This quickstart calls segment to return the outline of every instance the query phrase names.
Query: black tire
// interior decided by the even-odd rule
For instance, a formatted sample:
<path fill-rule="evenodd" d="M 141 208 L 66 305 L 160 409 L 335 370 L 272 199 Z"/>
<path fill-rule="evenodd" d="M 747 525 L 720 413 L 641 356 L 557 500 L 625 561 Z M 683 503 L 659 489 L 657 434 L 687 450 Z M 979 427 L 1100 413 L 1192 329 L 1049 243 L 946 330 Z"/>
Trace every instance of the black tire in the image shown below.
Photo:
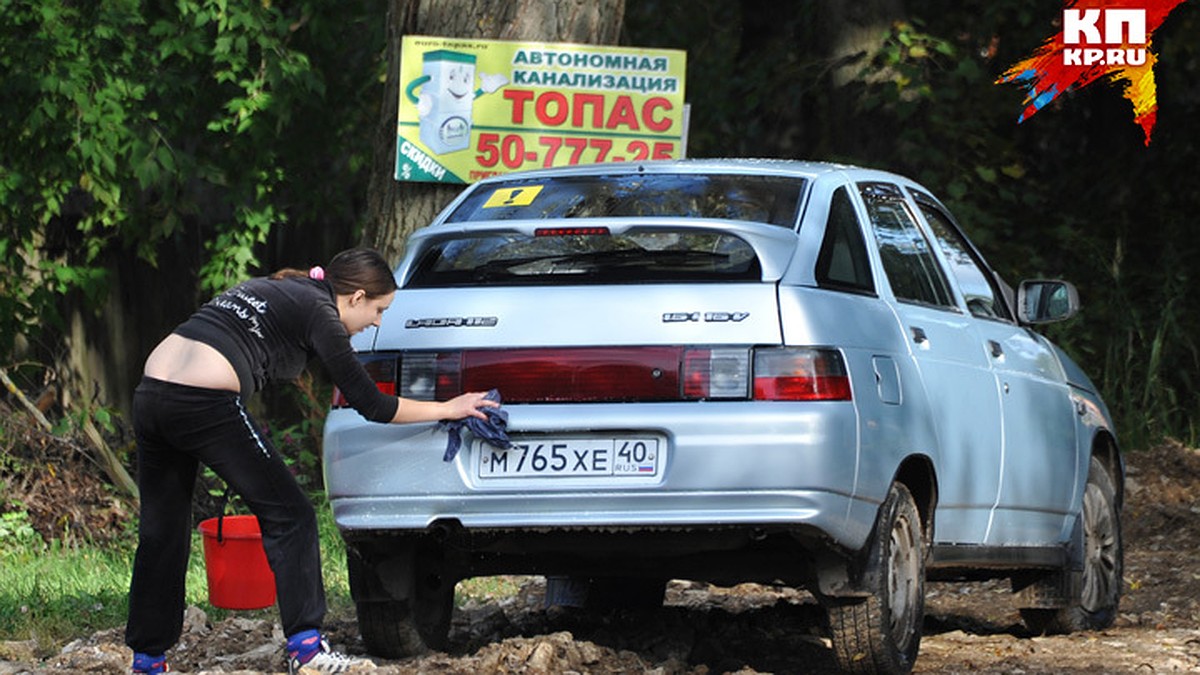
<path fill-rule="evenodd" d="M 910 673 L 918 654 L 924 613 L 924 590 L 926 547 L 920 516 L 912 495 L 904 485 L 894 482 L 881 509 L 869 550 L 870 567 L 879 571 L 869 579 L 870 596 L 860 600 L 830 599 L 827 606 L 834 656 L 838 665 L 844 672 L 865 675 Z"/>
<path fill-rule="evenodd" d="M 385 594 L 368 594 L 355 592 L 357 584 L 352 583 L 351 588 L 355 601 L 359 630 L 368 653 L 384 658 L 395 659 L 425 653 L 432 650 L 443 650 L 447 645 L 453 606 L 455 584 L 453 580 L 444 578 L 426 556 L 418 554 L 405 559 L 405 564 L 398 564 L 393 560 L 387 567 L 391 588 L 404 589 L 403 598 L 390 597 Z M 351 563 L 361 565 L 360 574 L 379 575 L 377 571 L 360 559 Z M 352 582 L 356 575 L 352 572 Z"/>
<path fill-rule="evenodd" d="M 367 652 L 375 656 L 390 659 L 397 659 L 424 653 L 431 648 L 421 636 L 414 619 L 414 614 L 410 603 L 402 601 L 358 601 L 356 605 L 358 624 Z"/>
<path fill-rule="evenodd" d="M 1123 541 L 1115 486 L 1112 478 L 1101 461 L 1092 456 L 1082 506 L 1082 519 L 1084 559 L 1081 579 L 1069 586 L 1078 590 L 1078 594 L 1066 606 L 1058 608 L 1021 608 L 1020 613 L 1027 627 L 1036 634 L 1063 634 L 1085 630 L 1096 630 L 1110 627 L 1116 618 L 1123 582 Z"/>

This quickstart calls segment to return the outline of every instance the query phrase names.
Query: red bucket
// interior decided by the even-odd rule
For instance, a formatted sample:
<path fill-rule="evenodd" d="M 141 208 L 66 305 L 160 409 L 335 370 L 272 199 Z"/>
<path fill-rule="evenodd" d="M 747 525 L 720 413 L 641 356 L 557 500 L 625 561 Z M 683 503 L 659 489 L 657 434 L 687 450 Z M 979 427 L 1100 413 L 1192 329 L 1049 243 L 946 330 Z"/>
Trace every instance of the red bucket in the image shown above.
<path fill-rule="evenodd" d="M 210 603 L 215 607 L 240 610 L 260 609 L 272 606 L 276 598 L 275 579 L 264 552 L 261 533 L 256 517 L 252 515 L 234 515 L 204 520 L 198 525 L 203 537 L 204 552 Z"/>

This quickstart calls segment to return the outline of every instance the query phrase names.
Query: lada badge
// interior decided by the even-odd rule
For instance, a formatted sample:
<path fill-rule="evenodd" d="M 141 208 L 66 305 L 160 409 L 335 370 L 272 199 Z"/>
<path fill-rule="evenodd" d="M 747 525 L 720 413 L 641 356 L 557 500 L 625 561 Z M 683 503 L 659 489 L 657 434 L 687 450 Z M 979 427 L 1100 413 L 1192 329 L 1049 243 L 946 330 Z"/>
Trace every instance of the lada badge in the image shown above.
<path fill-rule="evenodd" d="M 427 318 L 407 319 L 405 323 L 405 329 L 459 327 L 495 327 L 498 323 L 498 317 L 478 316 L 480 317 L 449 317 Z"/>
<path fill-rule="evenodd" d="M 670 312 L 662 314 L 662 321 L 665 323 L 704 322 L 715 322 L 719 323 L 730 322 L 741 322 L 749 316 L 749 312 L 727 312 L 721 311 L 719 312 Z"/>

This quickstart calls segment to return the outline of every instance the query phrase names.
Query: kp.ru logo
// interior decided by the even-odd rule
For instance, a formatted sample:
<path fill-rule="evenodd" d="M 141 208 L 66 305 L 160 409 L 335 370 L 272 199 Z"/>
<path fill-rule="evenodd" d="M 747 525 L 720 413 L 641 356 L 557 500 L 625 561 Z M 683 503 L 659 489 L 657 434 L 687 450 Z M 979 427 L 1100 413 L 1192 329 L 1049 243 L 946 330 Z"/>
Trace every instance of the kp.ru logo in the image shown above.
<path fill-rule="evenodd" d="M 1012 66 L 998 79 L 996 83 L 1018 83 L 1026 89 L 1025 106 L 1017 122 L 1025 121 L 1065 91 L 1082 88 L 1096 81 L 1122 83 L 1122 95 L 1133 103 L 1134 120 L 1144 131 L 1145 144 L 1149 144 L 1157 113 L 1156 86 L 1154 77 L 1155 55 L 1151 48 L 1151 35 L 1162 25 L 1168 14 L 1185 0 L 1064 0 L 1061 32 L 1049 39 L 1029 57 Z"/>
<path fill-rule="evenodd" d="M 1112 66 L 1139 65 L 1146 64 L 1146 11 L 1142 9 L 1092 9 L 1064 9 L 1063 14 L 1063 63 L 1067 66 L 1081 66 L 1104 65 Z M 1071 47 L 1071 45 L 1087 45 L 1083 47 Z"/>

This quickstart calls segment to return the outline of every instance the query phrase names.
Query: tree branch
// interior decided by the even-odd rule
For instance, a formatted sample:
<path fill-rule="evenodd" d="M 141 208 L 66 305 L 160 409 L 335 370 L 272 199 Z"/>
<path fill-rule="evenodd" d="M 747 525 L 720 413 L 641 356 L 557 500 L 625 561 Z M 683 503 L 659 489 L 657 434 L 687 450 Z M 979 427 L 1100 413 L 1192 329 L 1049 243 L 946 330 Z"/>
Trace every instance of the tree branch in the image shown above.
<path fill-rule="evenodd" d="M 99 454 L 102 468 L 116 487 L 136 500 L 139 496 L 137 485 L 115 454 L 105 441 L 89 416 L 85 416 L 81 426 L 84 435 Z M 53 426 L 41 411 L 11 380 L 5 369 L 0 368 L 0 382 L 15 397 L 46 432 L 52 434 Z"/>

